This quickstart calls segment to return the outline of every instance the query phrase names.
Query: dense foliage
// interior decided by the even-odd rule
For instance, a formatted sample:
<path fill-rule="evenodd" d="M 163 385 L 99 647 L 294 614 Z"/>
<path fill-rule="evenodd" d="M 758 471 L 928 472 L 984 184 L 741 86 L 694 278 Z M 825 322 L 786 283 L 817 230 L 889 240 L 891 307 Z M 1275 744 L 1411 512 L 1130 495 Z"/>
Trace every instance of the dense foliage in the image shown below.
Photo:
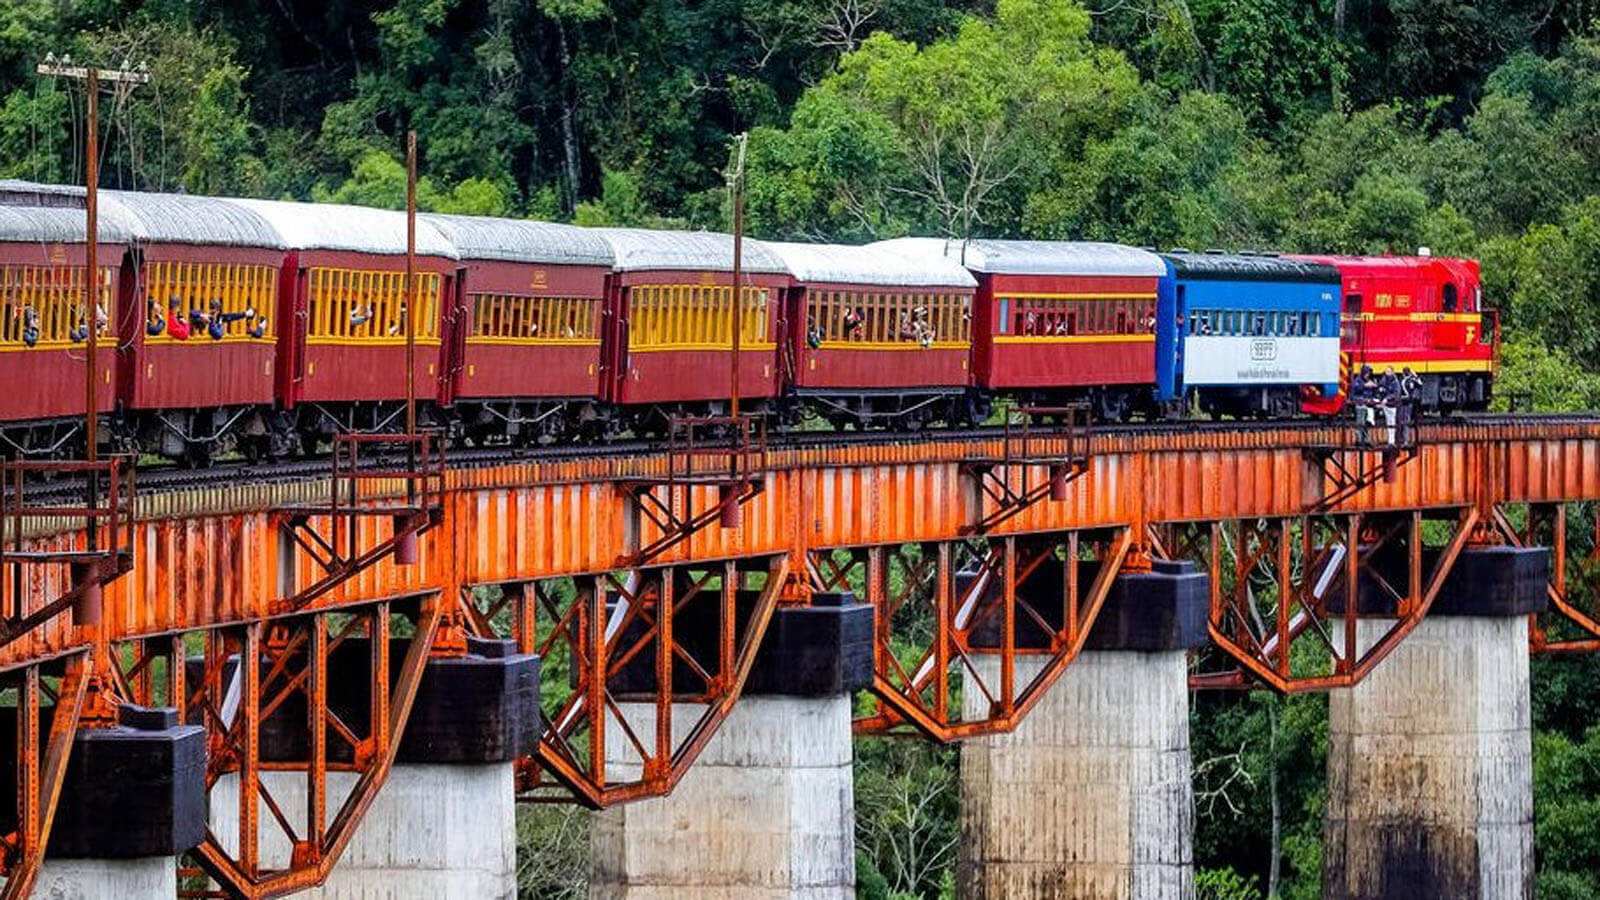
<path fill-rule="evenodd" d="M 12 0 L 0 5 L 0 177 L 80 179 L 82 94 L 33 74 L 47 52 L 105 64 L 148 64 L 153 83 L 104 107 L 105 182 L 115 186 L 401 205 L 404 179 L 398 153 L 405 129 L 419 131 L 425 208 L 572 219 L 584 223 L 725 225 L 730 135 L 749 131 L 749 225 L 759 236 L 864 239 L 910 232 L 1102 238 L 1159 246 L 1405 251 L 1421 246 L 1483 259 L 1486 294 L 1507 322 L 1503 386 L 1545 408 L 1600 408 L 1600 3 L 1595 0 L 1088 0 L 398 0 L 273 0 Z M 1325 705 L 1317 699 L 1202 697 L 1194 705 L 1202 894 L 1213 897 L 1317 896 Z M 1535 677 L 1541 896 L 1593 896 L 1600 845 L 1591 828 L 1600 752 L 1594 664 L 1542 664 Z M 863 895 L 948 893 L 955 793 L 954 754 L 925 748 L 864 746 L 859 784 Z M 581 821 L 530 813 L 521 826 L 545 850 L 524 856 L 528 883 L 553 894 L 581 891 Z"/>

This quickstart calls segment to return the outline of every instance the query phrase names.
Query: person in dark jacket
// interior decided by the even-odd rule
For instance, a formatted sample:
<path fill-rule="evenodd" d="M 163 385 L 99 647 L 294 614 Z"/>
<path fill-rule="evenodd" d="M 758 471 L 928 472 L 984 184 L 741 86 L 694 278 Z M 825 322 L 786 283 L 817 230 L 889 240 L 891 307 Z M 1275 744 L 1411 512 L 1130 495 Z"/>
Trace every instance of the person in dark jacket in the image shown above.
<path fill-rule="evenodd" d="M 1385 442 L 1391 446 L 1395 444 L 1397 439 L 1397 422 L 1399 409 L 1403 402 L 1400 379 L 1391 367 L 1386 367 L 1383 376 L 1379 379 L 1377 393 L 1384 420 Z"/>
<path fill-rule="evenodd" d="M 21 332 L 21 338 L 24 345 L 29 348 L 35 347 L 40 339 L 40 329 L 38 311 L 33 307 L 30 305 L 22 307 L 19 311 L 22 325 Z"/>
<path fill-rule="evenodd" d="M 1371 430 L 1374 420 L 1374 394 L 1376 387 L 1371 366 L 1363 366 L 1352 380 L 1350 388 L 1350 399 L 1355 411 L 1358 429 L 1358 444 L 1371 445 Z"/>
<path fill-rule="evenodd" d="M 1408 367 L 1404 367 L 1399 379 L 1400 403 L 1398 414 L 1398 419 L 1401 433 L 1398 442 L 1402 445 L 1408 445 L 1414 441 L 1414 424 L 1417 413 L 1421 383 L 1421 379 Z"/>

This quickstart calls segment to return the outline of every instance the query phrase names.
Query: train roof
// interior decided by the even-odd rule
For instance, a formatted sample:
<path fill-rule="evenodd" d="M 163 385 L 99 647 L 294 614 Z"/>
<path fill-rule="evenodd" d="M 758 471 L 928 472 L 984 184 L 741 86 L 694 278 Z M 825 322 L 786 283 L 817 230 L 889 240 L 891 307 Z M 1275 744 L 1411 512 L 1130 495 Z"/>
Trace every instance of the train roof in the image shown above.
<path fill-rule="evenodd" d="M 957 261 L 971 271 L 988 274 L 1136 277 L 1159 277 L 1166 273 L 1165 265 L 1157 255 L 1147 251 L 1114 243 L 1096 242 L 985 239 L 953 239 L 914 237 L 878 242 L 877 246 L 885 246 L 919 258 L 942 257 Z"/>
<path fill-rule="evenodd" d="M 764 246 L 780 259 L 793 277 L 802 282 L 882 286 L 941 287 L 971 289 L 977 284 L 970 274 L 957 263 L 941 258 L 913 258 L 888 247 L 774 242 L 763 242 Z"/>
<path fill-rule="evenodd" d="M 1305 254 L 1293 254 L 1288 258 L 1329 264 L 1339 268 L 1360 268 L 1374 270 L 1417 270 L 1431 268 L 1442 268 L 1458 275 L 1463 273 L 1476 274 L 1479 262 L 1468 258 L 1423 256 Z"/>
<path fill-rule="evenodd" d="M 103 230 L 108 216 L 119 217 L 128 232 L 125 239 L 161 243 L 253 247 L 282 250 L 287 246 L 282 235 L 265 217 L 226 198 L 179 194 L 101 189 L 100 215 Z M 0 180 L 0 204 L 17 204 L 71 210 L 81 218 L 87 192 L 82 186 L 47 184 L 15 180 Z M 80 227 L 74 240 L 82 241 L 83 231 Z"/>
<path fill-rule="evenodd" d="M 404 255 L 406 251 L 406 216 L 403 212 L 350 205 L 236 198 L 229 198 L 226 202 L 236 204 L 261 216 L 280 234 L 287 248 L 305 250 L 315 249 L 357 252 L 381 255 Z M 420 256 L 456 258 L 457 254 L 451 243 L 431 225 L 419 217 L 416 229 L 416 253 Z"/>
<path fill-rule="evenodd" d="M 60 207 L 82 209 L 85 190 L 82 186 L 63 185 L 35 182 L 18 179 L 0 179 L 0 204 L 34 207 Z"/>
<path fill-rule="evenodd" d="M 137 223 L 137 238 L 147 242 L 283 249 L 287 246 L 279 230 L 260 214 L 227 199 L 189 195 L 116 191 L 102 191 L 102 214 L 112 203 L 126 211 Z"/>
<path fill-rule="evenodd" d="M 281 249 L 285 243 L 276 230 L 260 216 L 223 199 L 189 195 L 101 189 L 99 211 L 101 240 L 242 246 Z M 0 180 L 0 206 L 19 206 L 36 210 L 65 212 L 79 220 L 76 230 L 62 233 L 55 224 L 46 226 L 63 235 L 48 239 L 81 242 L 84 236 L 83 220 L 86 191 L 82 186 L 47 184 L 15 180 Z M 30 239 L 25 232 L 11 232 L 20 236 L 11 239 Z"/>
<path fill-rule="evenodd" d="M 1334 266 L 1325 263 L 1270 255 L 1172 252 L 1161 255 L 1168 260 L 1179 277 L 1197 280 L 1208 280 L 1331 283 L 1340 283 L 1340 274 Z"/>
<path fill-rule="evenodd" d="M 86 232 L 86 220 L 83 210 L 66 207 L 0 205 L 0 242 L 15 243 L 83 243 Z M 127 243 L 133 240 L 135 233 L 131 223 L 120 212 L 102 210 L 97 228 L 99 241 L 106 243 Z"/>
<path fill-rule="evenodd" d="M 418 215 L 419 220 L 428 222 L 452 244 L 460 258 L 532 263 L 597 266 L 612 267 L 614 258 L 610 245 L 587 229 L 569 225 L 539 221 L 475 216 L 427 213 Z"/>
<path fill-rule="evenodd" d="M 732 271 L 733 240 L 731 235 L 706 231 L 689 232 L 606 227 L 587 229 L 606 242 L 614 254 L 613 269 L 620 272 L 659 270 L 707 271 Z M 741 271 L 750 274 L 788 274 L 788 270 L 780 259 L 760 241 L 747 238 L 743 241 Z"/>

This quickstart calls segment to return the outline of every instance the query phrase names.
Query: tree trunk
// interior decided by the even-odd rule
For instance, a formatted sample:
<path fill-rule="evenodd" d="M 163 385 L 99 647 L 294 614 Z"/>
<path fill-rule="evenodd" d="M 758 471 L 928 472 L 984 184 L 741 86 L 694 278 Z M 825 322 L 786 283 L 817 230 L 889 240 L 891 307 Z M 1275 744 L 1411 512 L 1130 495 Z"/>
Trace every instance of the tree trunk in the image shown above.
<path fill-rule="evenodd" d="M 576 127 L 573 94 L 570 83 L 571 57 L 564 23 L 556 20 L 562 83 L 560 93 L 562 108 L 561 118 L 563 139 L 564 173 L 567 184 L 565 195 L 565 209 L 569 215 L 573 213 L 577 204 L 580 187 L 580 149 Z"/>
<path fill-rule="evenodd" d="M 1281 804 L 1278 785 L 1277 739 L 1278 735 L 1277 702 L 1275 698 L 1268 706 L 1269 744 L 1268 771 L 1270 810 L 1270 847 L 1271 857 L 1269 867 L 1267 897 L 1271 900 L 1278 898 L 1281 872 L 1281 831 L 1282 827 Z"/>

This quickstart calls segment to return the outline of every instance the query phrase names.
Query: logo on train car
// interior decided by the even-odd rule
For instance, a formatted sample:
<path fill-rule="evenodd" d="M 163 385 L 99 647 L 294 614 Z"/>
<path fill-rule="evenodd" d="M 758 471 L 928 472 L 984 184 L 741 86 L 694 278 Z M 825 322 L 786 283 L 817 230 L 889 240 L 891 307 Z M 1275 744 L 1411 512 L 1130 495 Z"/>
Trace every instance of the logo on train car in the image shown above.
<path fill-rule="evenodd" d="M 532 287 L 535 289 L 542 289 L 548 287 L 548 280 L 547 271 L 541 268 L 533 270 Z"/>
<path fill-rule="evenodd" d="M 1251 341 L 1251 360 L 1255 362 L 1274 361 L 1277 357 L 1277 350 L 1276 341 L 1271 338 L 1258 338 Z"/>
<path fill-rule="evenodd" d="M 65 265 L 67 258 L 65 247 L 63 244 L 58 243 L 50 246 L 49 251 L 49 260 L 52 265 Z"/>

